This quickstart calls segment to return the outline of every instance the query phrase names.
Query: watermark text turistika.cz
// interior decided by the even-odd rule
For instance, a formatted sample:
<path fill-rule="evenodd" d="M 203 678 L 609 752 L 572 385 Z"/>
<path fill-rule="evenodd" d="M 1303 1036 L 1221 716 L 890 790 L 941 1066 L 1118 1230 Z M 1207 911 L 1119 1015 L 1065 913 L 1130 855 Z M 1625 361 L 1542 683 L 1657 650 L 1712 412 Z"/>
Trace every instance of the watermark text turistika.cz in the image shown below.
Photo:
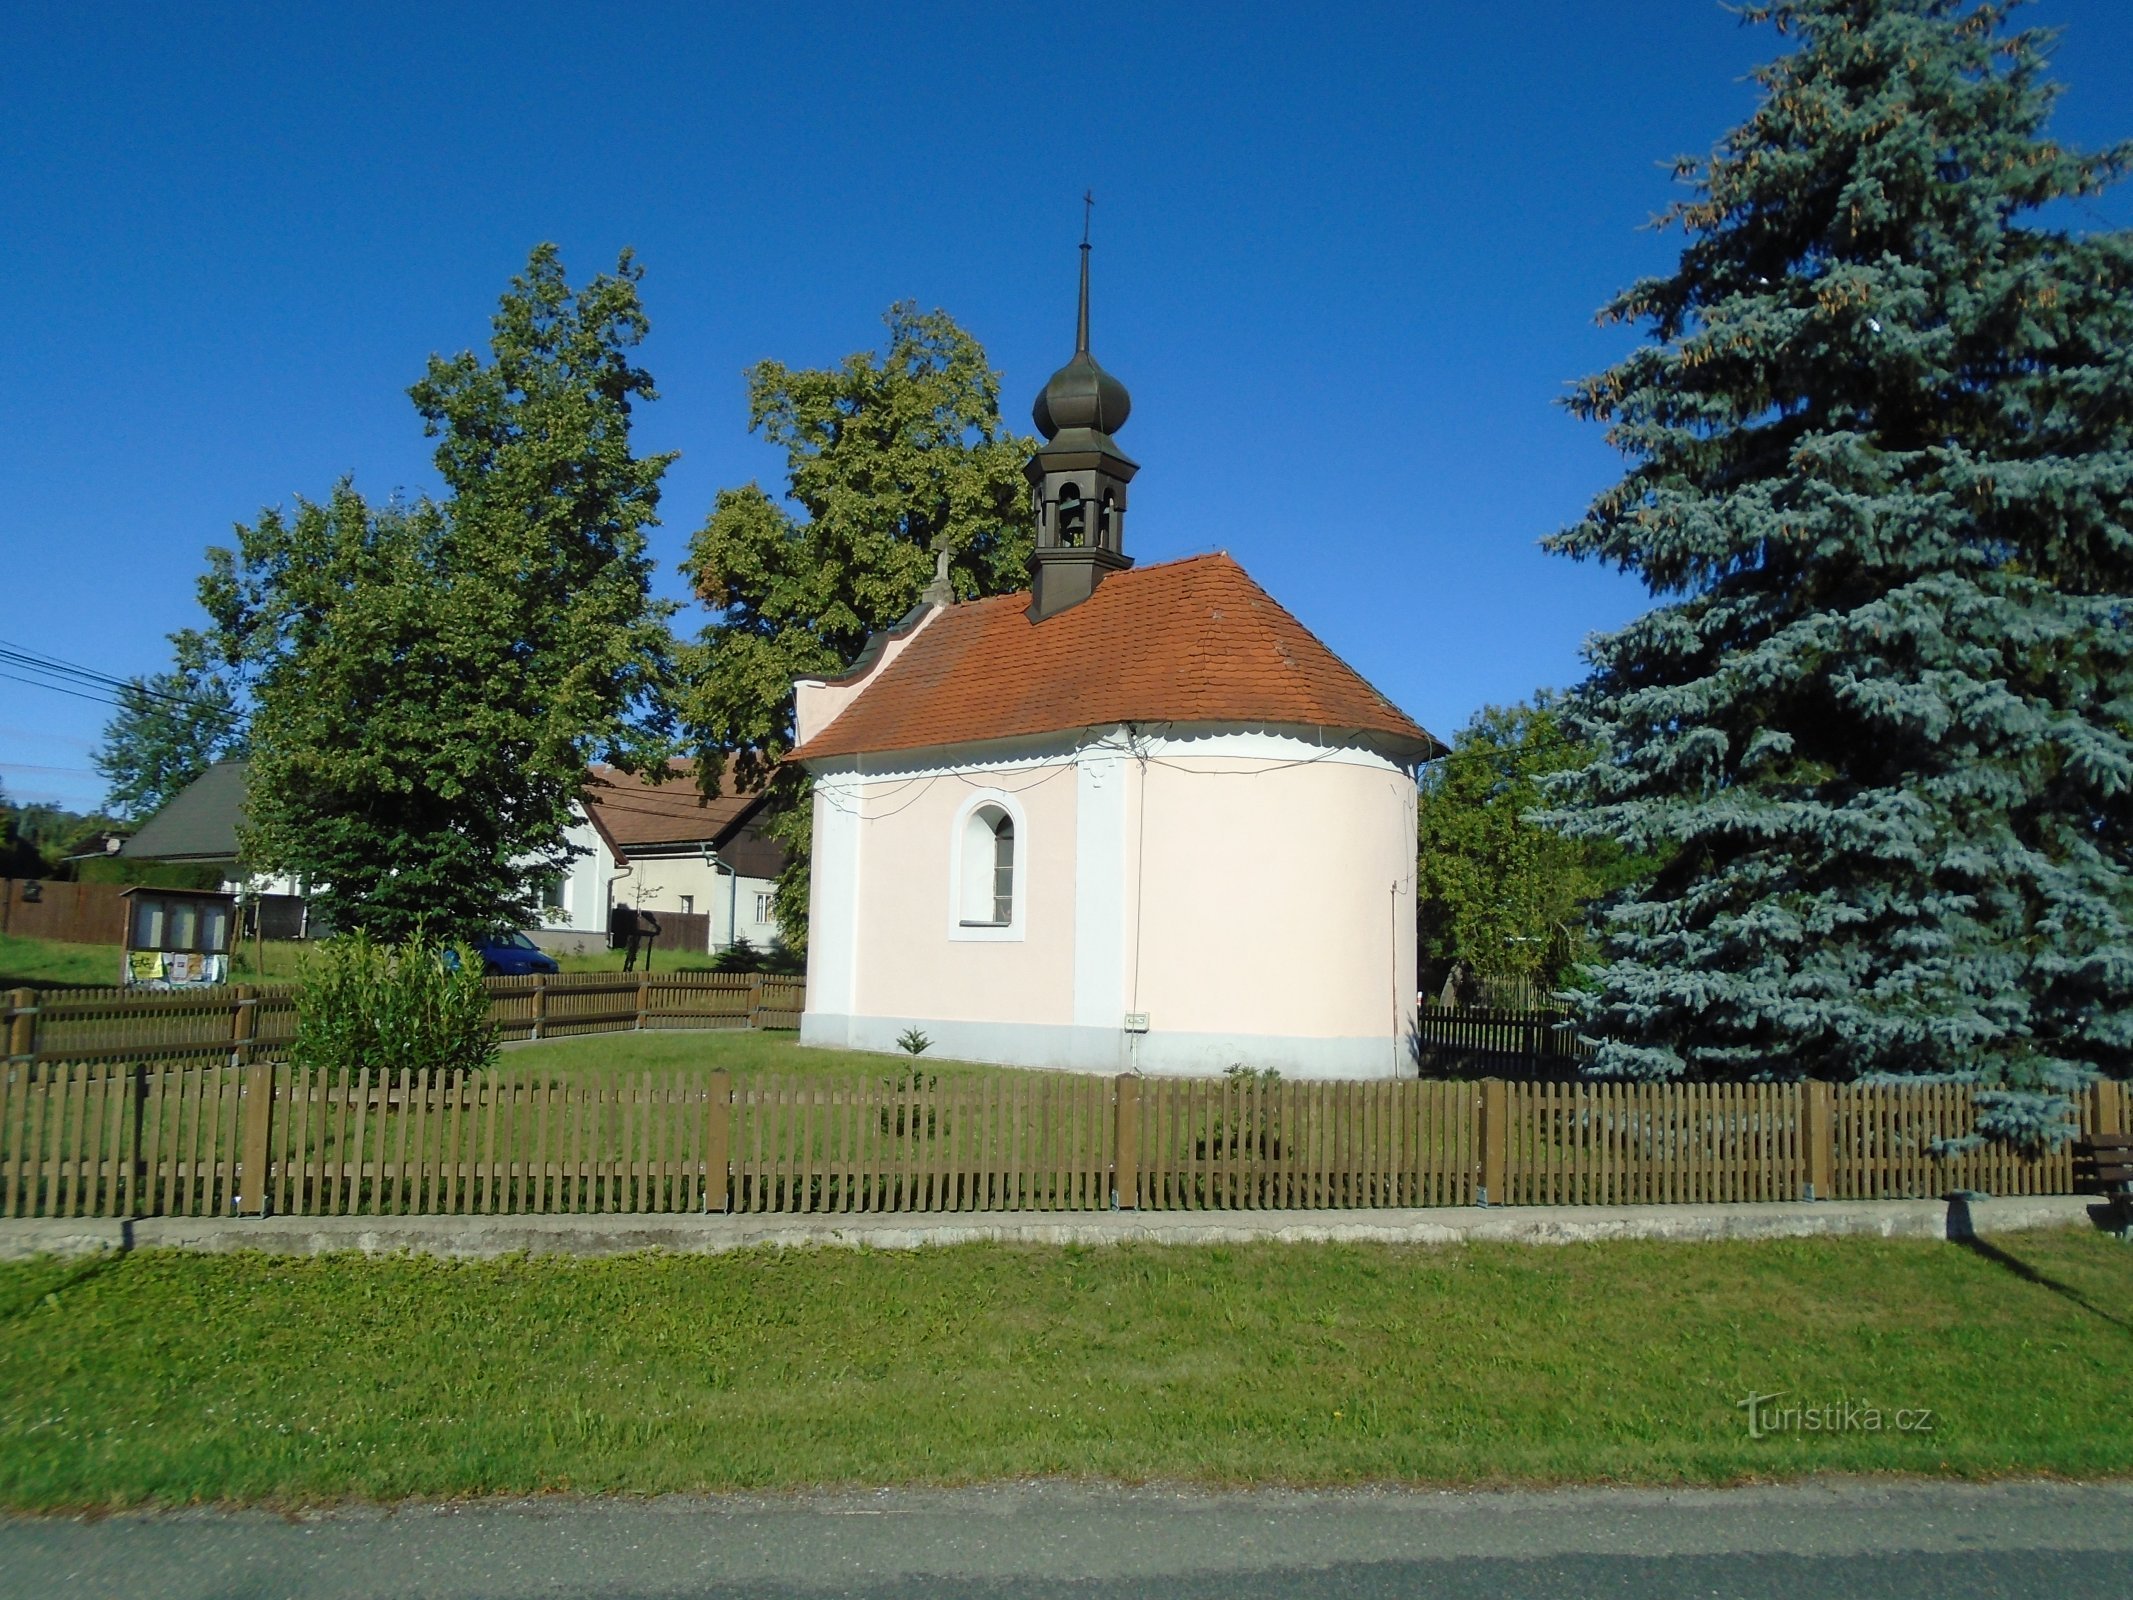
<path fill-rule="evenodd" d="M 1827 1402 L 1785 1404 L 1789 1391 L 1751 1394 L 1734 1404 L 1745 1413 L 1751 1440 L 1787 1434 L 1883 1433 L 1930 1434 L 1936 1431 L 1938 1419 L 1933 1409 L 1918 1407 L 1883 1409 L 1863 1399 L 1841 1398 Z"/>

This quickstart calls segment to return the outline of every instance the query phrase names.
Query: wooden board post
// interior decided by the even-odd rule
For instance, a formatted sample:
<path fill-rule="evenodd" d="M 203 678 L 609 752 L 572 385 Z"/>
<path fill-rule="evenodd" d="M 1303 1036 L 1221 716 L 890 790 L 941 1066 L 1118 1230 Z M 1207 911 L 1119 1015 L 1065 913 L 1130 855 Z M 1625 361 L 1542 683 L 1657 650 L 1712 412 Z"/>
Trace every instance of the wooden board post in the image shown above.
<path fill-rule="evenodd" d="M 704 1207 L 709 1212 L 726 1212 L 730 1206 L 729 1151 L 732 1094 L 729 1074 L 719 1070 L 710 1075 L 706 1100 L 704 1148 Z"/>
<path fill-rule="evenodd" d="M 1478 1205 L 1503 1205 L 1509 1201 L 1506 1176 L 1509 1108 L 1508 1085 L 1502 1080 L 1493 1078 L 1482 1081 L 1477 1099 L 1480 1123 L 1478 1141 L 1480 1157 L 1480 1186 L 1475 1199 Z"/>
<path fill-rule="evenodd" d="M 646 970 L 638 977 L 635 1027 L 639 1032 L 647 1029 L 650 1010 L 650 981 L 649 964 Z"/>
<path fill-rule="evenodd" d="M 548 976 L 544 973 L 537 973 L 532 976 L 531 1023 L 530 1039 L 539 1040 L 544 1039 L 547 1016 L 547 990 Z"/>
<path fill-rule="evenodd" d="M 1805 1178 L 1801 1199 L 1806 1200 L 1829 1199 L 1834 1193 L 1835 1129 L 1833 1085 L 1825 1081 L 1811 1080 L 1802 1084 L 1801 1135 Z"/>
<path fill-rule="evenodd" d="M 239 985 L 234 990 L 232 1016 L 232 1064 L 238 1066 L 250 1066 L 257 1029 L 257 989 L 249 985 Z"/>
<path fill-rule="evenodd" d="M 1121 1075 L 1113 1079 L 1115 1110 L 1114 1166 L 1112 1202 L 1116 1209 L 1137 1209 L 1139 1166 L 1138 1139 L 1140 1123 L 1139 1106 L 1139 1078 L 1131 1075 Z"/>
<path fill-rule="evenodd" d="M 260 1216 L 268 1214 L 270 1199 L 270 1146 L 275 1069 L 272 1063 L 260 1063 L 246 1067 L 243 1082 L 244 1112 L 242 1153 L 234 1206 L 238 1214 Z"/>
<path fill-rule="evenodd" d="M 8 1054 L 11 1063 L 26 1066 L 33 1064 L 35 1059 L 38 1006 L 38 991 L 28 988 L 18 988 L 10 992 L 9 1007 Z"/>
<path fill-rule="evenodd" d="M 752 974 L 748 978 L 746 1002 L 747 1027 L 752 1031 L 761 1027 L 760 1016 L 763 1004 L 763 981 L 760 975 Z"/>
<path fill-rule="evenodd" d="M 2105 1079 L 2095 1082 L 2091 1091 L 2094 1114 L 2093 1126 L 2083 1131 L 2093 1134 L 2124 1134 L 2133 1131 L 2128 1125 L 2128 1089 L 2126 1083 Z"/>

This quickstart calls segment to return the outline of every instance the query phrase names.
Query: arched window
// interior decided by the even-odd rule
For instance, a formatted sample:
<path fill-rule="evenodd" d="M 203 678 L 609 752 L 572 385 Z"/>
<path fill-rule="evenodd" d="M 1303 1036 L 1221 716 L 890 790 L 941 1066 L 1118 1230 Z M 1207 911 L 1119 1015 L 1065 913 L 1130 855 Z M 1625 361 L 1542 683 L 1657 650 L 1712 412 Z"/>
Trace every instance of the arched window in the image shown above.
<path fill-rule="evenodd" d="M 964 820 L 961 857 L 959 921 L 963 927 L 1008 927 L 1014 920 L 1015 871 L 1015 832 L 1013 820 L 999 805 L 988 803 L 975 807 Z"/>
<path fill-rule="evenodd" d="M 947 938 L 954 942 L 1023 942 L 1030 913 L 1030 827 L 1027 813 L 1011 791 L 987 787 L 965 797 L 944 838 L 947 875 Z"/>

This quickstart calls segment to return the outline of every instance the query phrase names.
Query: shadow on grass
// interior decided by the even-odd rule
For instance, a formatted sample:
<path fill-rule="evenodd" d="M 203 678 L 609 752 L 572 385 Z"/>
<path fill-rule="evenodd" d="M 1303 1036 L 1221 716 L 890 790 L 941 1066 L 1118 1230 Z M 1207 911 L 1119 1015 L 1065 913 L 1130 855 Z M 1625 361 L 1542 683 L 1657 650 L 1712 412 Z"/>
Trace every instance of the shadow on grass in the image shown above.
<path fill-rule="evenodd" d="M 1982 1259 L 1999 1267 L 2025 1282 L 2055 1294 L 2133 1338 L 2133 1321 L 2097 1305 L 2079 1289 L 2049 1275 L 1990 1241 L 1976 1234 L 1966 1200 L 1956 1197 L 1950 1199 L 1947 1233 L 1948 1238 Z"/>
<path fill-rule="evenodd" d="M 93 1255 L 64 1266 L 53 1279 L 30 1287 L 25 1295 L 9 1303 L 0 1303 L 0 1327 L 15 1323 L 47 1304 L 117 1268 L 129 1252 L 119 1249 L 100 1251 Z"/>

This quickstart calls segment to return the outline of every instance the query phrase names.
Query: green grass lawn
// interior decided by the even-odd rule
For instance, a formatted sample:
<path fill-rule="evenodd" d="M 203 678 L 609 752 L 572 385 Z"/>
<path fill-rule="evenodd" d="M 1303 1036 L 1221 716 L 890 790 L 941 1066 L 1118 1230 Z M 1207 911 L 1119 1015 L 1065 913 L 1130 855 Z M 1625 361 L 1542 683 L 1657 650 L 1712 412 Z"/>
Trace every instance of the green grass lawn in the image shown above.
<path fill-rule="evenodd" d="M 0 934 L 0 987 L 114 986 L 117 982 L 123 954 L 119 945 L 80 944 Z M 293 979 L 306 952 L 313 948 L 309 943 L 270 941 L 259 951 L 249 942 L 232 952 L 234 980 L 283 982 Z M 625 953 L 617 949 L 558 956 L 563 972 L 620 972 Z M 654 953 L 654 973 L 712 970 L 712 958 L 705 953 L 659 950 Z"/>
<path fill-rule="evenodd" d="M 1988 1247 L 1869 1240 L 1459 1248 L 1284 1246 L 1070 1250 L 976 1246 L 912 1253 L 814 1252 L 478 1263 L 166 1254 L 0 1266 L 0 1504 L 21 1509 L 580 1490 L 639 1493 L 969 1481 L 1038 1474 L 1225 1484 L 1723 1482 L 1819 1473 L 2122 1474 L 2133 1470 L 2133 1249 L 2092 1233 L 2013 1236 Z M 1740 1398 L 1779 1390 L 1789 1403 L 1878 1407 L 1881 1430 L 1749 1436 Z M 1932 1411 L 1931 1431 L 1895 1431 L 1896 1409 Z"/>
<path fill-rule="evenodd" d="M 996 1067 L 937 1058 L 930 1052 L 915 1060 L 908 1055 L 823 1049 L 803 1046 L 794 1032 L 733 1029 L 625 1032 L 508 1045 L 500 1052 L 500 1065 L 513 1070 L 541 1068 L 560 1078 L 583 1082 L 677 1068 L 725 1070 L 735 1073 L 832 1074 L 845 1076 L 874 1070 L 886 1078 L 914 1070 L 949 1083 L 999 1075 L 1026 1076 L 1029 1069 Z"/>
<path fill-rule="evenodd" d="M 556 958 L 563 972 L 621 973 L 625 952 L 617 949 L 602 949 L 588 952 L 558 954 Z M 679 951 L 662 948 L 653 951 L 651 971 L 658 973 L 714 970 L 714 959 L 710 954 L 700 951 Z M 641 969 L 646 963 L 641 952 L 636 965 Z M 767 974 L 771 976 L 797 977 L 793 974 Z"/>
<path fill-rule="evenodd" d="M 27 987 L 49 989 L 76 987 L 116 987 L 120 981 L 123 955 L 121 945 L 81 944 L 0 934 L 0 988 Z M 238 982 L 287 982 L 294 978 L 307 947 L 304 943 L 271 941 L 258 950 L 249 942 L 232 953 L 232 980 Z"/>
<path fill-rule="evenodd" d="M 117 985 L 120 981 L 122 953 L 118 945 L 78 944 L 0 934 L 0 988 L 45 988 Z"/>

